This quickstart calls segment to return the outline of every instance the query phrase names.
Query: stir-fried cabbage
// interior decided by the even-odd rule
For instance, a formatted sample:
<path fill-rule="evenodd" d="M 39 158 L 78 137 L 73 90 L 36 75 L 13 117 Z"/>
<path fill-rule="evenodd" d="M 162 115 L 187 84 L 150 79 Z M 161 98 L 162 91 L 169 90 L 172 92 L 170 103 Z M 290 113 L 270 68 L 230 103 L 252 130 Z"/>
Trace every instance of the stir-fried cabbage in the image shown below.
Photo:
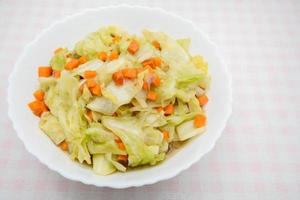
<path fill-rule="evenodd" d="M 41 130 L 57 145 L 68 152 L 72 159 L 91 165 L 96 174 L 107 175 L 117 171 L 124 172 L 128 169 L 143 165 L 155 165 L 164 159 L 172 149 L 172 144 L 187 140 L 204 132 L 206 123 L 205 106 L 208 100 L 207 91 L 210 81 L 207 62 L 201 55 L 192 55 L 189 51 L 190 39 L 186 38 L 177 40 L 164 33 L 144 30 L 141 36 L 131 35 L 115 25 L 102 28 L 88 35 L 83 39 L 76 43 L 74 49 L 60 48 L 56 50 L 50 62 L 50 71 L 55 71 L 54 75 L 42 73 L 39 78 L 40 92 L 43 96 L 28 105 L 34 113 L 42 113 L 39 125 Z"/>

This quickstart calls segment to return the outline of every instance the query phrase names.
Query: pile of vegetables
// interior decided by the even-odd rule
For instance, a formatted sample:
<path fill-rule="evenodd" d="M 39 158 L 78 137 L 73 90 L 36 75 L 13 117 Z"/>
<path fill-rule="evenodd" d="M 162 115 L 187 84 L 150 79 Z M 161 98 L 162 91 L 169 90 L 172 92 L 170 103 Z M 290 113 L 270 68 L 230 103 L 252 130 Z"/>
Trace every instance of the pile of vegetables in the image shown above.
<path fill-rule="evenodd" d="M 142 31 L 142 36 L 131 35 L 115 26 L 108 26 L 90 34 L 76 44 L 74 49 L 60 48 L 56 49 L 49 65 L 38 67 L 39 89 L 33 94 L 36 99 L 28 104 L 33 113 L 40 118 L 39 127 L 57 145 L 63 150 L 69 153 L 71 158 L 92 166 L 96 174 L 107 175 L 117 170 L 124 172 L 130 167 L 135 167 L 143 165 L 154 165 L 165 159 L 166 155 L 172 148 L 172 143 L 179 143 L 204 132 L 206 123 L 206 117 L 203 107 L 209 102 L 206 94 L 210 80 L 208 72 L 208 65 L 200 55 L 192 56 L 188 50 L 190 39 L 183 39 L 175 40 L 166 34 L 161 32 Z"/>

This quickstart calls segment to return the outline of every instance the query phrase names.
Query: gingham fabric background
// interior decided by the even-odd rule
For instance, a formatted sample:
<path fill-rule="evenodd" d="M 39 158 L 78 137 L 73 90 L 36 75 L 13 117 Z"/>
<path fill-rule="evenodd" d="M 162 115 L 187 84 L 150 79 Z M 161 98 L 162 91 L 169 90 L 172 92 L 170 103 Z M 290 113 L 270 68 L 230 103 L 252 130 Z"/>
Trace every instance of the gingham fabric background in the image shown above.
<path fill-rule="evenodd" d="M 191 1 L 152 0 L 148 2 L 129 1 L 125 3 L 145 5 L 152 7 L 161 7 L 192 20 L 207 33 L 219 46 L 224 58 L 228 65 L 233 77 L 233 113 L 221 138 L 214 149 L 196 164 L 176 177 L 150 186 L 120 190 L 90 186 L 67 180 L 55 172 L 51 171 L 26 151 L 22 143 L 17 137 L 7 116 L 6 90 L 8 86 L 8 77 L 25 44 L 32 40 L 40 31 L 56 20 L 85 8 L 124 3 L 126 1 L 69 1 L 57 0 L 37 1 L 15 0 L 0 0 L 0 107 L 1 111 L 0 122 L 0 199 L 122 199 L 126 200 L 141 199 L 145 200 L 162 199 L 252 199 L 300 199 L 300 44 L 300 1 L 296 0 L 282 1 L 243 0 L 209 1 Z"/>

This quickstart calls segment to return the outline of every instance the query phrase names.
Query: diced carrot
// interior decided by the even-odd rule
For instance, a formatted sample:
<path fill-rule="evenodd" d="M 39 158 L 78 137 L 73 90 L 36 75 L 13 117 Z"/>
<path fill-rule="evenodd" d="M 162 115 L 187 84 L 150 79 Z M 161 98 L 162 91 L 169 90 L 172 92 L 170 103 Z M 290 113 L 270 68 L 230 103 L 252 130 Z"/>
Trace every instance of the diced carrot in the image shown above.
<path fill-rule="evenodd" d="M 150 88 L 149 84 L 145 81 L 144 80 L 143 86 L 143 90 L 147 91 L 151 89 Z"/>
<path fill-rule="evenodd" d="M 128 155 L 118 155 L 117 158 L 117 160 L 126 161 L 128 160 Z"/>
<path fill-rule="evenodd" d="M 157 99 L 157 94 L 155 92 L 151 91 L 149 91 L 147 95 L 147 99 L 154 101 Z"/>
<path fill-rule="evenodd" d="M 43 110 L 42 109 L 42 102 L 40 101 L 35 100 L 37 101 L 30 102 L 28 105 L 31 110 L 35 115 L 40 116 Z"/>
<path fill-rule="evenodd" d="M 93 95 L 97 96 L 101 96 L 102 92 L 101 93 L 101 88 L 98 84 L 96 85 L 90 89 Z"/>
<path fill-rule="evenodd" d="M 96 71 L 88 70 L 84 72 L 84 78 L 86 78 L 87 79 L 96 77 L 97 74 Z"/>
<path fill-rule="evenodd" d="M 155 57 L 154 56 L 153 61 L 154 68 L 160 66 L 161 64 L 161 59 L 159 57 Z"/>
<path fill-rule="evenodd" d="M 112 39 L 113 44 L 114 43 L 116 43 L 120 42 L 121 38 L 120 36 L 114 36 Z"/>
<path fill-rule="evenodd" d="M 92 121 L 93 121 L 93 114 L 91 110 L 88 110 L 87 113 L 88 118 Z"/>
<path fill-rule="evenodd" d="M 103 51 L 98 54 L 98 58 L 104 62 L 106 61 L 108 56 L 106 52 Z"/>
<path fill-rule="evenodd" d="M 55 78 L 59 78 L 61 75 L 61 71 L 53 71 L 53 75 Z"/>
<path fill-rule="evenodd" d="M 86 56 L 81 56 L 79 59 L 79 64 L 83 64 L 87 62 L 88 60 Z"/>
<path fill-rule="evenodd" d="M 109 59 L 110 61 L 118 58 L 119 55 L 117 51 L 112 51 L 110 55 L 109 54 Z"/>
<path fill-rule="evenodd" d="M 134 54 L 138 51 L 139 47 L 139 45 L 137 41 L 133 40 L 132 40 L 127 49 L 130 54 Z"/>
<path fill-rule="evenodd" d="M 155 68 L 161 65 L 161 59 L 158 57 L 154 57 L 149 59 L 148 59 L 142 62 L 142 63 L 144 67 L 148 65 L 153 68 Z"/>
<path fill-rule="evenodd" d="M 194 121 L 194 125 L 196 128 L 200 128 L 204 126 L 205 126 L 206 122 L 206 117 L 203 115 L 197 115 L 196 117 L 195 115 Z"/>
<path fill-rule="evenodd" d="M 123 73 L 120 71 L 113 73 L 112 78 L 114 81 L 116 85 L 123 85 L 124 77 L 123 78 Z"/>
<path fill-rule="evenodd" d="M 126 149 L 124 143 L 120 142 L 121 143 L 117 143 L 120 150 L 125 150 Z"/>
<path fill-rule="evenodd" d="M 168 140 L 169 138 L 169 132 L 167 131 L 163 131 L 162 134 L 163 134 L 163 138 L 164 140 Z"/>
<path fill-rule="evenodd" d="M 88 88 L 92 88 L 96 86 L 98 84 L 94 81 L 96 80 L 89 79 L 87 81 L 86 79 L 86 83 L 88 87 Z"/>
<path fill-rule="evenodd" d="M 39 101 L 41 102 L 40 106 L 41 106 L 40 110 L 38 112 L 41 110 L 41 112 L 39 116 L 43 115 L 42 114 L 42 113 L 50 111 L 49 110 L 47 106 L 44 101 Z"/>
<path fill-rule="evenodd" d="M 151 59 L 146 59 L 148 60 L 144 60 L 142 63 L 142 64 L 144 67 L 149 66 L 152 68 L 153 66 L 153 60 Z"/>
<path fill-rule="evenodd" d="M 209 100 L 207 96 L 205 95 L 200 95 L 198 98 L 199 103 L 202 107 L 203 106 L 207 104 Z"/>
<path fill-rule="evenodd" d="M 122 72 L 122 73 L 124 77 L 129 79 L 133 79 L 137 77 L 137 73 L 136 69 L 125 68 L 127 69 L 123 69 Z"/>
<path fill-rule="evenodd" d="M 117 135 L 115 138 L 115 142 L 118 143 L 122 143 L 122 141 Z"/>
<path fill-rule="evenodd" d="M 38 68 L 38 76 L 41 77 L 48 77 L 52 75 L 52 68 L 48 66 L 42 66 Z"/>
<path fill-rule="evenodd" d="M 153 74 L 152 76 L 152 80 L 151 84 L 156 87 L 158 87 L 160 84 L 160 78 L 157 74 Z"/>
<path fill-rule="evenodd" d="M 64 151 L 68 151 L 68 144 L 65 140 L 59 144 L 59 147 Z"/>
<path fill-rule="evenodd" d="M 55 49 L 54 53 L 56 54 L 60 52 L 60 51 L 64 49 L 61 48 L 56 48 L 58 49 Z"/>
<path fill-rule="evenodd" d="M 38 90 L 33 93 L 35 94 L 33 94 L 36 99 L 36 100 L 43 101 L 44 97 L 44 92 L 42 90 Z"/>
<path fill-rule="evenodd" d="M 163 107 L 160 106 L 160 107 L 155 108 L 157 112 L 159 112 L 163 111 Z"/>
<path fill-rule="evenodd" d="M 156 49 L 161 50 L 161 46 L 159 42 L 157 40 L 153 40 L 155 41 L 152 41 L 152 44 Z"/>
<path fill-rule="evenodd" d="M 78 67 L 80 63 L 79 60 L 80 59 L 72 58 L 67 64 L 66 62 L 65 69 L 67 70 L 71 70 Z"/>
<path fill-rule="evenodd" d="M 43 112 L 48 111 L 48 109 L 46 105 L 45 105 L 43 101 L 41 101 L 35 100 L 37 101 L 30 102 L 28 105 L 29 107 L 35 115 L 40 117 L 41 116 Z"/>
<path fill-rule="evenodd" d="M 174 111 L 174 106 L 170 104 L 171 105 L 166 105 L 168 106 L 164 107 L 164 111 L 165 115 L 171 115 Z"/>

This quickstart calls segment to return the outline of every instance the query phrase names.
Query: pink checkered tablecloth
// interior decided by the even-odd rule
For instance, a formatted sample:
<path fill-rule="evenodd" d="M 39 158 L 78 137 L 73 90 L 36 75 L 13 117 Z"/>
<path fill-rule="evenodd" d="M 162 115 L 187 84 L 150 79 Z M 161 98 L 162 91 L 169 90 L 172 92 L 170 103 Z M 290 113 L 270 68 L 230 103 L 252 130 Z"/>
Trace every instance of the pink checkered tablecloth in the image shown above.
<path fill-rule="evenodd" d="M 6 90 L 8 86 L 7 79 L 17 58 L 25 45 L 30 41 L 42 30 L 56 20 L 85 8 L 124 3 L 122 0 L 99 1 L 79 1 L 49 0 L 45 1 L 9 0 L 0 0 L 0 79 L 0 107 L 1 111 L 0 122 L 0 199 L 122 199 L 127 200 L 140 199 L 144 200 L 163 199 L 247 199 L 300 199 L 300 38 L 300 1 L 296 0 L 279 1 L 261 0 L 192 1 L 152 0 L 147 3 L 139 1 L 126 1 L 126 3 L 144 5 L 154 7 L 161 7 L 192 20 L 206 32 L 218 45 L 230 69 L 233 79 L 233 113 L 221 138 L 217 143 L 214 149 L 189 169 L 172 179 L 148 186 L 119 190 L 89 186 L 68 180 L 44 166 L 25 150 L 24 146 L 18 138 L 7 115 Z"/>

